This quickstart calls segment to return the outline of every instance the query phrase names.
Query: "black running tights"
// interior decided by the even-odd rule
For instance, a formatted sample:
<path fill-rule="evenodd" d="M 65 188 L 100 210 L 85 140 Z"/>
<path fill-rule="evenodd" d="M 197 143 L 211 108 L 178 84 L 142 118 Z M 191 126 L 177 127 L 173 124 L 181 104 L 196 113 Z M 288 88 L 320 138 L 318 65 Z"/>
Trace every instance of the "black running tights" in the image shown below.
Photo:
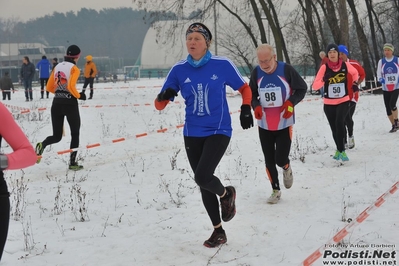
<path fill-rule="evenodd" d="M 390 91 L 383 91 L 383 95 L 384 103 L 386 110 L 386 112 L 388 116 L 392 115 L 392 111 L 394 111 L 397 109 L 396 105 L 398 98 L 399 94 L 399 90 L 397 88 L 396 90 Z"/>
<path fill-rule="evenodd" d="M 289 163 L 289 155 L 291 147 L 292 139 L 292 126 L 280 130 L 272 131 L 263 129 L 259 127 L 259 136 L 263 153 L 265 158 L 266 170 L 267 174 L 272 186 L 273 190 L 280 190 L 278 175 L 278 171 L 276 165 L 283 167 Z"/>
<path fill-rule="evenodd" d="M 345 119 L 348 114 L 349 110 L 349 101 L 347 101 L 337 105 L 328 105 L 324 104 L 324 111 L 330 126 L 335 144 L 336 144 L 336 149 L 340 152 L 345 150 L 344 144 L 345 134 L 346 133 L 345 126 Z"/>
<path fill-rule="evenodd" d="M 347 115 L 345 119 L 345 126 L 346 124 L 345 131 L 345 140 L 347 139 L 346 136 L 348 132 L 349 137 L 353 136 L 354 123 L 353 118 L 354 113 L 356 108 L 356 102 L 352 101 L 350 101 L 349 104 L 349 110 Z M 344 142 L 347 143 L 347 141 Z M 347 131 L 346 130 L 347 128 Z"/>
<path fill-rule="evenodd" d="M 0 262 L 2 257 L 2 256 L 7 237 L 9 224 L 10 212 L 10 208 L 9 193 L 7 187 L 6 181 L 4 180 L 3 171 L 0 171 Z"/>
<path fill-rule="evenodd" d="M 50 145 L 54 143 L 58 143 L 62 138 L 63 127 L 64 123 L 64 117 L 66 117 L 70 127 L 71 135 L 71 140 L 70 147 L 71 149 L 76 148 L 79 146 L 80 120 L 80 116 L 79 112 L 78 105 L 62 104 L 53 104 L 51 108 L 51 116 L 53 132 L 53 136 L 48 136 L 42 143 L 44 149 L 48 145 Z"/>
<path fill-rule="evenodd" d="M 218 199 L 216 195 L 222 196 L 225 189 L 218 177 L 213 174 L 215 170 L 226 150 L 230 141 L 230 137 L 221 134 L 217 135 L 213 135 L 206 137 L 184 137 L 185 147 L 188 159 L 191 167 L 194 173 L 195 182 L 197 183 L 200 188 L 203 203 L 212 222 L 213 226 L 219 225 L 221 221 Z"/>

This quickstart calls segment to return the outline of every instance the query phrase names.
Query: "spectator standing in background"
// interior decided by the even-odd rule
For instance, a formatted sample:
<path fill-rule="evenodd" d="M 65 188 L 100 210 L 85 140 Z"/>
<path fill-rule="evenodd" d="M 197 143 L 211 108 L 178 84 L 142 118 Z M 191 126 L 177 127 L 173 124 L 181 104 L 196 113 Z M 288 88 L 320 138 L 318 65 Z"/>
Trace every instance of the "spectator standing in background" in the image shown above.
<path fill-rule="evenodd" d="M 34 100 L 33 99 L 32 87 L 32 83 L 35 73 L 35 67 L 33 63 L 31 63 L 28 56 L 24 56 L 23 61 L 23 63 L 20 70 L 20 75 L 22 83 L 25 89 L 25 94 L 26 102 Z"/>
<path fill-rule="evenodd" d="M 58 63 L 58 58 L 53 58 L 52 61 L 52 66 L 53 64 L 52 69 L 56 68 L 55 67 Z"/>
<path fill-rule="evenodd" d="M 0 88 L 2 92 L 3 98 L 3 100 L 6 100 L 7 97 L 9 101 L 10 99 L 11 101 L 11 91 L 12 89 L 13 93 L 15 92 L 13 84 L 8 72 L 5 72 L 4 76 L 0 79 Z"/>
<path fill-rule="evenodd" d="M 93 97 L 93 88 L 94 78 L 95 78 L 97 74 L 97 70 L 96 65 L 92 60 L 93 60 L 93 56 L 89 55 L 85 57 L 86 61 L 84 72 L 84 76 L 85 78 L 82 92 L 84 93 L 88 85 L 90 86 L 90 95 L 88 99 L 92 99 Z"/>
<path fill-rule="evenodd" d="M 45 98 L 44 97 L 44 89 L 47 84 L 52 67 L 49 61 L 45 55 L 43 55 L 41 60 L 37 63 L 36 68 L 39 72 L 39 76 L 41 88 L 41 99 Z M 47 90 L 46 93 L 47 98 L 49 98 L 49 93 Z"/>

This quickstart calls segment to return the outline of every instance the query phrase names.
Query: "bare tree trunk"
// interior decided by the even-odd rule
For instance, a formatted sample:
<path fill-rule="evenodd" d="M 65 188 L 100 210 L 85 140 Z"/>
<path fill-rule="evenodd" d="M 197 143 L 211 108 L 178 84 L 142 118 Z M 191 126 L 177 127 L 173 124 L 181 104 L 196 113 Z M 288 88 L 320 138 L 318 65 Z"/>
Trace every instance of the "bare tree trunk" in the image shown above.
<path fill-rule="evenodd" d="M 342 44 L 349 45 L 349 26 L 347 9 L 346 4 L 346 0 L 339 0 L 338 5 L 338 11 L 340 19 L 340 29 L 341 35 L 340 42 L 336 44 Z"/>
<path fill-rule="evenodd" d="M 374 56 L 372 62 L 373 60 L 373 72 L 375 72 L 379 58 L 379 51 L 377 43 L 376 35 L 376 31 L 374 25 L 372 11 L 373 7 L 372 4 L 372 0 L 365 0 L 366 4 L 369 21 L 371 38 L 373 46 L 373 54 Z"/>
<path fill-rule="evenodd" d="M 321 59 L 319 55 L 320 48 L 319 43 L 317 31 L 313 21 L 313 13 L 312 0 L 304 0 L 305 2 L 304 4 L 302 0 L 298 0 L 303 12 L 303 15 L 304 25 L 309 39 L 312 56 L 314 59 L 316 63 L 314 67 L 316 74 L 318 69 L 321 62 Z"/>
<path fill-rule="evenodd" d="M 253 10 L 256 21 L 259 28 L 260 33 L 261 37 L 261 42 L 264 43 L 268 43 L 268 41 L 266 37 L 266 33 L 265 28 L 263 24 L 263 20 L 256 3 L 255 0 L 250 0 L 251 6 Z"/>
<path fill-rule="evenodd" d="M 224 8 L 231 14 L 235 17 L 237 18 L 237 19 L 240 23 L 246 30 L 254 45 L 254 47 L 257 47 L 258 45 L 258 43 L 250 27 L 241 19 L 240 15 L 235 12 L 234 12 L 224 4 L 221 0 L 217 0 L 223 7 Z"/>
<path fill-rule="evenodd" d="M 283 52 L 284 50 L 284 55 L 286 55 L 285 60 L 287 63 L 291 63 L 290 62 L 285 44 L 283 35 L 280 27 L 278 22 L 278 18 L 273 5 L 270 0 L 267 0 L 268 4 L 263 0 L 259 1 L 265 14 L 271 30 L 272 31 L 275 42 L 277 58 L 277 60 L 283 61 Z"/>
<path fill-rule="evenodd" d="M 283 53 L 284 53 L 285 61 L 286 63 L 290 64 L 290 60 L 287 49 L 284 36 L 282 31 L 282 27 L 280 25 L 278 15 L 275 9 L 275 7 L 272 1 L 270 0 L 268 0 L 269 5 L 271 9 L 276 26 L 277 34 L 278 41 Z M 276 42 L 276 47 L 277 45 L 277 40 Z"/>
<path fill-rule="evenodd" d="M 337 44 L 341 43 L 341 31 L 339 28 L 339 22 L 336 15 L 334 3 L 332 0 L 317 0 L 317 1 L 322 9 L 324 15 L 329 26 L 335 43 Z"/>
<path fill-rule="evenodd" d="M 366 36 L 360 23 L 357 12 L 355 4 L 354 5 L 354 0 L 347 0 L 348 4 L 350 7 L 355 25 L 358 38 L 360 46 L 361 56 L 362 54 L 363 68 L 365 69 L 366 75 L 366 80 L 370 80 L 374 79 L 374 72 L 372 68 L 369 60 L 368 47 L 368 41 Z"/>
<path fill-rule="evenodd" d="M 322 50 L 324 50 L 324 49 L 327 45 L 328 44 L 326 38 L 325 40 L 325 36 L 323 26 L 322 19 L 320 17 L 319 13 L 315 4 L 313 1 L 310 1 L 314 11 L 313 15 L 314 13 L 316 16 L 319 27 L 319 29 L 321 37 L 321 41 L 320 45 Z"/>

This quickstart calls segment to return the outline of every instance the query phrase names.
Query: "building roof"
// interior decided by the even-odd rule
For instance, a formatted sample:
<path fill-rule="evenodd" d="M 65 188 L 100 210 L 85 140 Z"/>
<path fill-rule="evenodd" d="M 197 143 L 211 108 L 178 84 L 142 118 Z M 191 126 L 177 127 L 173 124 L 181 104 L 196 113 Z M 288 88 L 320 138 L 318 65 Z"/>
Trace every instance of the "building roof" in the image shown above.
<path fill-rule="evenodd" d="M 50 55 L 58 54 L 63 55 L 65 52 L 65 47 L 63 46 L 47 46 L 43 44 L 39 43 L 1 43 L 0 46 L 0 56 L 9 56 L 32 55 L 39 55 L 52 54 Z"/>

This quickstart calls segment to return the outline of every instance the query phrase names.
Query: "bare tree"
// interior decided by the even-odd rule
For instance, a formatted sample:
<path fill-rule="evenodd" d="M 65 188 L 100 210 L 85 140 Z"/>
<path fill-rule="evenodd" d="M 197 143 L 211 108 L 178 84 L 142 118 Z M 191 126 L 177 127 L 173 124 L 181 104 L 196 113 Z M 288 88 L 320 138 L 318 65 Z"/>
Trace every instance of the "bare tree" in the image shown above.
<path fill-rule="evenodd" d="M 372 44 L 373 48 L 373 54 L 374 56 L 372 62 L 374 62 L 373 64 L 373 68 L 375 71 L 376 67 L 376 62 L 378 62 L 379 58 L 378 52 L 378 48 L 375 29 L 373 18 L 372 0 L 365 0 L 369 22 L 371 39 Z"/>
<path fill-rule="evenodd" d="M 360 44 L 360 49 L 362 57 L 363 65 L 364 70 L 365 68 L 366 76 L 366 80 L 370 80 L 374 79 L 374 72 L 371 66 L 369 58 L 368 47 L 368 41 L 363 29 L 362 25 L 360 23 L 358 15 L 355 4 L 353 0 L 347 0 L 347 1 L 352 13 L 353 20 L 355 24 L 357 36 Z"/>
<path fill-rule="evenodd" d="M 349 29 L 348 14 L 346 4 L 346 0 L 339 0 L 338 3 L 338 11 L 340 19 L 340 34 L 341 32 L 340 38 L 340 42 L 337 44 L 343 44 L 348 45 L 349 43 Z"/>
<path fill-rule="evenodd" d="M 339 24 L 338 17 L 335 10 L 334 2 L 331 0 L 317 0 L 318 4 L 319 4 L 324 15 L 326 21 L 331 31 L 332 36 L 335 43 L 337 44 L 341 43 L 341 31 L 339 27 Z"/>
<path fill-rule="evenodd" d="M 300 6 L 302 10 L 302 15 L 306 32 L 309 39 L 310 51 L 315 62 L 314 67 L 315 71 L 317 71 L 318 67 L 320 64 L 321 60 L 319 56 L 319 51 L 321 50 L 317 32 L 317 29 L 315 24 L 313 21 L 314 5 L 312 5 L 312 0 L 298 0 Z M 318 16 L 319 24 L 320 26 L 321 24 L 319 17 Z"/>

